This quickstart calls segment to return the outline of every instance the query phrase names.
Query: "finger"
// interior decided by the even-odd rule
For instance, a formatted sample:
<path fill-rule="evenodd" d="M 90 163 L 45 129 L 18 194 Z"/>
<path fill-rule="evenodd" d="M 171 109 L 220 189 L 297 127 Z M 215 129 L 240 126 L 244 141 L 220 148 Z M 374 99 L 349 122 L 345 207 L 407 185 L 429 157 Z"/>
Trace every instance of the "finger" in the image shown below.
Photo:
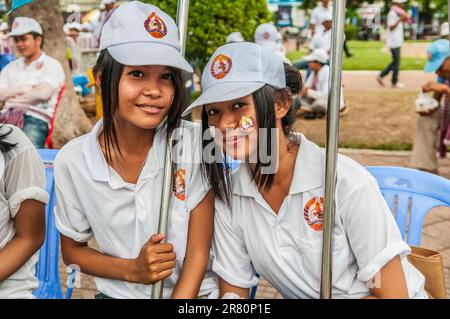
<path fill-rule="evenodd" d="M 161 272 L 155 277 L 157 282 L 158 281 L 159 281 L 167 278 L 171 276 L 173 272 L 173 269 L 168 269 L 170 270 L 166 270 Z"/>
<path fill-rule="evenodd" d="M 152 248 L 153 252 L 158 253 L 165 253 L 172 252 L 173 250 L 173 245 L 170 243 L 161 243 L 154 245 Z"/>
<path fill-rule="evenodd" d="M 148 242 L 146 242 L 150 245 L 155 245 L 157 244 L 163 240 L 165 236 L 164 234 L 153 234 L 150 238 Z"/>
<path fill-rule="evenodd" d="M 174 261 L 169 261 L 165 262 L 156 264 L 153 265 L 153 271 L 157 273 L 172 269 L 176 266 L 176 262 Z"/>
<path fill-rule="evenodd" d="M 160 253 L 156 254 L 155 259 L 153 259 L 157 262 L 164 262 L 173 261 L 176 259 L 176 255 L 175 252 L 170 252 L 168 253 Z"/>

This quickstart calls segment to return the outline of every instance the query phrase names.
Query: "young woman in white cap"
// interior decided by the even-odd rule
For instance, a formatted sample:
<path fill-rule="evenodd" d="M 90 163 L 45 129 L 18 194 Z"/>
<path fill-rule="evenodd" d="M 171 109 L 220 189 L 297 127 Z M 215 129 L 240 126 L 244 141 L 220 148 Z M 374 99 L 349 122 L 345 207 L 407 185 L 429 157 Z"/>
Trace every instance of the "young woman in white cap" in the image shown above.
<path fill-rule="evenodd" d="M 32 299 L 34 290 L 38 287 L 38 281 L 35 275 L 35 266 L 38 260 L 37 252 L 45 238 L 45 207 L 49 197 L 45 189 L 45 176 L 44 167 L 34 146 L 24 133 L 18 128 L 12 125 L 5 124 L 0 126 L 0 263 L 0 299 Z"/>
<path fill-rule="evenodd" d="M 150 298 L 152 284 L 164 278 L 164 298 L 194 298 L 208 295 L 217 290 L 217 281 L 212 272 L 207 271 L 213 224 L 213 194 L 202 180 L 200 158 L 200 127 L 188 122 L 181 122 L 182 133 L 177 132 L 183 103 L 182 71 L 193 72 L 181 54 L 177 28 L 172 18 L 154 6 L 135 1 L 121 5 L 104 26 L 100 46 L 100 55 L 94 68 L 97 85 L 101 89 L 104 115 L 91 132 L 68 143 L 59 153 L 55 163 L 55 175 L 58 204 L 56 214 L 56 224 L 61 233 L 62 255 L 67 265 L 77 265 L 82 272 L 95 276 L 100 298 Z M 162 191 L 167 133 L 172 131 L 177 142 L 174 148 L 174 181 L 171 196 L 168 234 L 157 234 Z M 99 249 L 90 248 L 87 243 L 94 237 Z M 169 243 L 160 243 L 165 236 Z M 197 149 L 199 157 L 195 159 Z"/>
<path fill-rule="evenodd" d="M 264 277 L 286 298 L 318 298 L 320 290 L 324 190 L 325 152 L 302 135 L 291 130 L 296 117 L 292 105 L 292 98 L 300 92 L 301 80 L 298 71 L 282 63 L 282 59 L 266 48 L 250 43 L 234 43 L 219 47 L 209 61 L 202 75 L 202 95 L 185 111 L 185 115 L 202 105 L 202 129 L 213 137 L 209 140 L 204 140 L 205 172 L 216 195 L 216 202 L 213 247 L 213 269 L 220 277 L 221 297 L 227 293 L 248 297 L 249 289 L 258 283 L 257 273 Z M 424 277 L 404 258 L 411 250 L 402 239 L 394 219 L 378 188 L 376 181 L 364 168 L 345 156 L 339 156 L 337 164 L 336 211 L 336 222 L 334 230 L 333 277 L 333 298 L 427 298 L 424 289 Z M 240 167 L 230 175 L 227 166 L 223 167 L 221 158 L 215 161 L 208 155 L 217 145 L 225 155 L 242 161 Z M 370 286 L 373 277 L 376 281 Z"/>

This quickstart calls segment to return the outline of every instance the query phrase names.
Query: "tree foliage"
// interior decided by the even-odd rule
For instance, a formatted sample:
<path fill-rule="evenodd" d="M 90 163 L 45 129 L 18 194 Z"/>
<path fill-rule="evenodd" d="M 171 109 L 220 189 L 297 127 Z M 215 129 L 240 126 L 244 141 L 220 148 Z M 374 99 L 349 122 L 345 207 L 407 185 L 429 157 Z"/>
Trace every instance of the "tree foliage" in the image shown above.
<path fill-rule="evenodd" d="M 202 68 L 217 47 L 224 44 L 228 34 L 235 31 L 241 32 L 245 39 L 249 41 L 253 41 L 255 28 L 261 23 L 272 21 L 272 16 L 268 9 L 266 0 L 229 0 L 225 1 L 209 0 L 191 0 L 189 10 L 188 33 L 186 56 L 193 64 Z M 145 0 L 143 2 L 151 3 L 156 5 L 171 16 L 176 20 L 177 8 L 177 0 L 163 0 L 159 1 Z"/>

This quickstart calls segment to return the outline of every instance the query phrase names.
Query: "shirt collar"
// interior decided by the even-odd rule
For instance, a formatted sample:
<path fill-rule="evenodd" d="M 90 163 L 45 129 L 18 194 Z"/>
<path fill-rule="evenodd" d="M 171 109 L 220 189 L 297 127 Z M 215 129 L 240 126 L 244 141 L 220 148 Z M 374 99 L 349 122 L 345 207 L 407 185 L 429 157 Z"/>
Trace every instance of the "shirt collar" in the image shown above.
<path fill-rule="evenodd" d="M 83 143 L 82 152 L 86 161 L 90 175 L 94 180 L 102 182 L 108 182 L 113 189 L 124 187 L 130 184 L 125 181 L 114 173 L 112 169 L 108 164 L 101 149 L 98 139 L 99 134 L 102 132 L 103 124 L 103 119 L 100 119 L 94 126 L 92 130 L 88 133 L 86 138 Z M 147 179 L 155 177 L 163 167 L 164 163 L 164 152 L 166 143 L 164 137 L 163 130 L 157 130 L 153 143 L 139 177 L 138 183 Z"/>
<path fill-rule="evenodd" d="M 288 138 L 301 146 L 297 155 L 294 171 L 294 177 L 291 184 L 289 194 L 295 194 L 304 192 L 321 187 L 323 183 L 325 172 L 324 172 L 323 151 L 315 144 L 306 139 L 304 135 L 300 133 L 291 133 Z M 236 181 L 233 189 L 233 193 L 240 196 L 255 197 L 259 192 L 255 183 L 252 179 L 251 172 L 248 164 L 241 164 L 236 173 Z"/>
<path fill-rule="evenodd" d="M 22 68 L 30 67 L 37 64 L 38 63 L 43 63 L 46 58 L 46 54 L 43 52 L 41 52 L 41 54 L 38 59 L 34 61 L 28 65 L 25 64 L 25 59 L 22 57 L 18 59 L 18 64 L 19 62 Z"/>

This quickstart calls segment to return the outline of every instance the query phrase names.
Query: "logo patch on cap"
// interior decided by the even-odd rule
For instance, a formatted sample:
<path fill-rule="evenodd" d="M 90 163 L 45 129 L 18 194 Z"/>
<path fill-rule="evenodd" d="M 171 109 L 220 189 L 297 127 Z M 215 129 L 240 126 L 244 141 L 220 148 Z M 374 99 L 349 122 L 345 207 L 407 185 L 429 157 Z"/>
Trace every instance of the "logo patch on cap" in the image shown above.
<path fill-rule="evenodd" d="M 318 231 L 322 231 L 323 225 L 324 198 L 320 196 L 317 196 L 310 199 L 307 203 L 304 208 L 304 218 L 308 224 L 313 230 Z"/>
<path fill-rule="evenodd" d="M 271 37 L 270 36 L 269 31 L 268 33 L 267 31 L 263 33 L 263 38 L 267 40 Z"/>
<path fill-rule="evenodd" d="M 157 12 L 154 12 L 150 14 L 150 15 L 144 23 L 145 28 L 148 33 L 154 37 L 159 39 L 164 37 L 167 33 L 167 28 L 164 22 L 156 13 Z"/>
<path fill-rule="evenodd" d="M 214 78 L 219 79 L 223 79 L 230 71 L 232 67 L 232 62 L 231 58 L 225 55 L 221 54 L 219 54 L 213 61 L 211 65 L 211 73 Z"/>
<path fill-rule="evenodd" d="M 15 21 L 12 26 L 12 29 L 16 29 L 19 25 L 19 22 Z"/>
<path fill-rule="evenodd" d="M 182 201 L 185 201 L 185 169 L 181 168 L 183 169 L 179 169 L 174 173 L 173 186 L 173 190 L 174 196 L 178 199 Z"/>

